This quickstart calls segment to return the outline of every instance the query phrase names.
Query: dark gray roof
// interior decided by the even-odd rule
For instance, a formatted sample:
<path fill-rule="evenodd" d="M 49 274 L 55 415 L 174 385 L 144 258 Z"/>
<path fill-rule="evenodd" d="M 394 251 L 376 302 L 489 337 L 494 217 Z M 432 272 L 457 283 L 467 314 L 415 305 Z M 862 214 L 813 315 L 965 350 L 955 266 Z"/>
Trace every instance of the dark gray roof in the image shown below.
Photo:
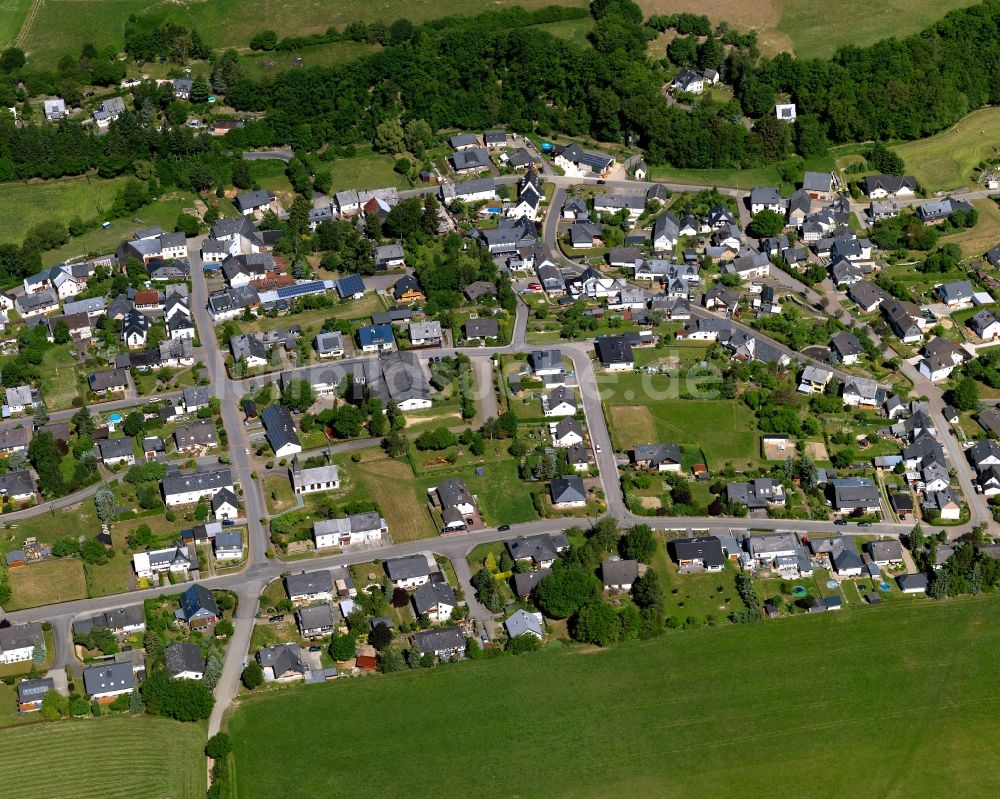
<path fill-rule="evenodd" d="M 602 574 L 604 586 L 630 585 L 635 582 L 638 576 L 638 561 L 634 560 L 620 559 L 616 558 L 603 561 L 602 566 Z"/>
<path fill-rule="evenodd" d="M 113 631 L 145 624 L 145 616 L 143 606 L 139 605 L 133 605 L 106 612 L 87 618 L 75 619 L 72 625 L 74 632 L 86 633 L 95 628 L 105 628 Z"/>
<path fill-rule="evenodd" d="M 603 365 L 634 363 L 630 342 L 623 336 L 608 336 L 595 342 L 595 349 L 598 357 Z"/>
<path fill-rule="evenodd" d="M 427 613 L 434 607 L 441 604 L 453 607 L 457 606 L 457 600 L 454 591 L 446 582 L 428 582 L 417 588 L 414 592 L 412 598 L 417 615 Z"/>
<path fill-rule="evenodd" d="M 279 404 L 268 406 L 260 415 L 265 428 L 268 441 L 275 451 L 289 444 L 300 446 L 300 442 L 295 430 L 294 421 L 288 409 Z"/>
<path fill-rule="evenodd" d="M 17 496 L 25 494 L 34 493 L 36 490 L 35 482 L 31 474 L 28 470 L 17 470 L 19 471 L 9 472 L 0 476 L 0 496 Z"/>
<path fill-rule="evenodd" d="M 19 703 L 23 704 L 33 702 L 40 701 L 48 690 L 54 690 L 54 680 L 48 676 L 44 678 L 20 680 L 17 685 Z"/>
<path fill-rule="evenodd" d="M 174 434 L 175 441 L 178 449 L 189 447 L 211 446 L 217 443 L 214 423 L 208 419 L 200 419 L 175 429 Z"/>
<path fill-rule="evenodd" d="M 702 560 L 706 567 L 714 567 L 723 566 L 725 562 L 721 540 L 715 536 L 704 536 L 689 538 L 677 539 L 669 543 L 677 560 Z"/>
<path fill-rule="evenodd" d="M 221 614 L 211 591 L 200 584 L 195 583 L 185 590 L 180 599 L 180 613 L 183 618 L 188 621 L 197 616 L 213 615 L 217 617 Z"/>
<path fill-rule="evenodd" d="M 274 199 L 274 195 L 270 192 L 265 190 L 257 190 L 237 195 L 233 202 L 234 206 L 241 212 L 267 205 Z"/>
<path fill-rule="evenodd" d="M 88 382 L 91 390 L 96 391 L 106 390 L 109 388 L 123 387 L 128 385 L 128 370 L 124 368 L 118 368 L 113 370 L 109 370 L 93 373 L 88 378 Z"/>
<path fill-rule="evenodd" d="M 179 494 L 194 490 L 202 490 L 219 489 L 231 486 L 233 482 L 232 472 L 228 467 L 185 475 L 178 474 L 165 477 L 162 482 L 163 491 L 165 495 Z"/>
<path fill-rule="evenodd" d="M 40 622 L 16 625 L 0 629 L 0 653 L 9 650 L 24 648 L 31 646 L 38 642 L 43 640 L 43 633 Z"/>
<path fill-rule="evenodd" d="M 302 596 L 323 593 L 333 593 L 333 579 L 329 570 L 318 571 L 287 575 L 285 579 L 286 588 L 290 597 Z"/>
<path fill-rule="evenodd" d="M 258 650 L 256 654 L 257 659 L 262 668 L 268 667 L 272 668 L 274 675 L 278 677 L 289 672 L 297 672 L 303 675 L 306 670 L 301 659 L 301 647 L 295 643 L 285 643 Z"/>
<path fill-rule="evenodd" d="M 296 612 L 298 619 L 299 625 L 303 631 L 318 630 L 327 629 L 332 627 L 334 623 L 333 610 L 329 604 L 326 603 L 313 606 L 299 608 Z"/>
<path fill-rule="evenodd" d="M 196 644 L 190 643 L 178 643 L 168 646 L 164 651 L 164 664 L 168 673 L 173 677 L 184 672 L 192 672 L 203 673 L 205 665 L 205 659 L 202 655 L 200 647 Z"/>
<path fill-rule="evenodd" d="M 135 686 L 135 677 L 131 663 L 122 662 L 104 665 L 87 667 L 83 669 L 84 684 L 86 693 L 90 695 L 120 691 L 132 690 Z"/>
<path fill-rule="evenodd" d="M 122 438 L 101 440 L 98 444 L 102 459 L 106 460 L 134 456 L 134 437 L 124 437 Z"/>
<path fill-rule="evenodd" d="M 480 318 L 476 319 L 470 319 L 465 322 L 464 327 L 466 338 L 495 338 L 499 336 L 499 325 L 497 319 L 491 319 Z"/>
<path fill-rule="evenodd" d="M 522 597 L 530 595 L 539 582 L 551 573 L 550 569 L 545 568 L 523 573 L 518 573 L 514 575 L 514 583 L 515 591 L 518 597 Z"/>
<path fill-rule="evenodd" d="M 474 498 L 464 481 L 458 478 L 446 478 L 437 487 L 437 492 L 442 505 L 444 508 L 454 507 L 460 504 L 474 504 Z"/>
<path fill-rule="evenodd" d="M 555 544 L 551 535 L 545 534 L 538 534 L 529 536 L 521 536 L 505 542 L 508 552 L 516 560 L 529 558 L 536 562 L 541 562 L 554 560 L 558 554 Z"/>
<path fill-rule="evenodd" d="M 461 628 L 453 627 L 438 628 L 415 633 L 413 637 L 421 653 L 432 653 L 447 650 L 464 650 L 466 645 L 464 635 Z"/>
<path fill-rule="evenodd" d="M 410 579 L 430 575 L 431 571 L 425 555 L 412 555 L 385 560 L 385 567 L 388 575 L 393 581 Z"/>
<path fill-rule="evenodd" d="M 554 504 L 569 502 L 577 502 L 586 500 L 586 491 L 582 479 L 578 476 L 564 476 L 552 480 L 550 484 L 551 497 Z"/>

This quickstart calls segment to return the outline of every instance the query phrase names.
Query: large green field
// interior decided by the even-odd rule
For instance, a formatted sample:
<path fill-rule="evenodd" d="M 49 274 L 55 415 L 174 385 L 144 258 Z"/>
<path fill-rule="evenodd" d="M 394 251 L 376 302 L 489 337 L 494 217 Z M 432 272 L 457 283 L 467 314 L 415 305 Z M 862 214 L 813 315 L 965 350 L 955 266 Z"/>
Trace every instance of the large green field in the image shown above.
<path fill-rule="evenodd" d="M 293 794 L 298 797 L 414 795 L 556 797 L 656 796 L 773 797 L 995 797 L 994 748 L 1000 725 L 993 667 L 1000 647 L 1000 597 L 937 604 L 921 601 L 786 619 L 752 626 L 704 628 L 601 651 L 556 648 L 539 654 L 302 688 L 246 700 L 231 719 L 240 799 Z M 309 730 L 310 746 L 302 746 L 301 730 Z M 337 754 L 316 760 L 316 751 Z"/>
<path fill-rule="evenodd" d="M 121 717 L 35 724 L 22 728 L 3 731 L 4 756 L 0 761 L 0 793 L 6 799 L 113 799 L 200 799 L 205 796 L 206 768 L 203 752 L 205 733 L 202 725 L 143 716 L 134 718 Z"/>
<path fill-rule="evenodd" d="M 646 386 L 665 392 L 668 378 L 646 375 L 624 374 L 615 376 L 602 376 L 599 381 L 602 389 L 613 440 L 617 449 L 627 450 L 640 443 L 674 443 L 701 448 L 705 453 L 710 469 L 721 468 L 726 461 L 740 469 L 756 461 L 759 455 L 759 437 L 752 411 L 742 403 L 734 400 L 699 400 L 659 399 Z"/>
<path fill-rule="evenodd" d="M 7 47 L 15 42 L 33 4 L 32 0 L 0 0 L 0 47 Z"/>
<path fill-rule="evenodd" d="M 995 157 L 1000 146 L 1000 108 L 992 107 L 978 110 L 968 115 L 951 128 L 934 136 L 896 146 L 892 148 L 905 160 L 907 173 L 913 174 L 928 192 L 951 189 L 972 185 L 972 169 L 985 159 Z"/>
<path fill-rule="evenodd" d="M 795 53 L 804 58 L 828 58 L 843 44 L 864 46 L 891 36 L 899 38 L 916 32 L 935 22 L 951 10 L 975 4 L 976 0 L 861 0 L 838 0 L 834 10 L 826 0 L 784 0 L 780 4 L 780 19 L 776 27 L 777 32 L 788 38 Z"/>
<path fill-rule="evenodd" d="M 167 3 L 150 3 L 146 0 L 48 0 L 40 5 L 24 36 L 24 47 L 37 62 L 54 67 L 63 53 L 78 54 L 83 43 L 94 42 L 98 47 L 108 44 L 123 45 L 124 27 L 132 14 L 155 19 L 167 19 L 197 29 L 212 48 L 236 47 L 246 49 L 252 36 L 263 29 L 274 29 L 280 36 L 322 33 L 332 26 L 342 29 L 352 21 L 370 22 L 380 20 L 388 24 L 401 17 L 420 22 L 455 14 L 469 15 L 506 5 L 519 5 L 531 9 L 551 5 L 550 0 L 479 0 L 456 7 L 444 0 L 379 0 L 374 3 L 325 2 L 321 0 L 262 0 L 253 6 L 253 13 L 246 13 L 246 6 L 236 0 L 220 0 L 179 4 Z M 582 0 L 563 0 L 562 5 L 583 6 Z M 17 3 L 25 0 L 0 0 Z"/>
<path fill-rule="evenodd" d="M 0 184 L 0 194 L 4 199 L 5 213 L 0 216 L 0 243 L 13 243 L 20 244 L 28 230 L 38 223 L 52 219 L 67 223 L 76 215 L 83 220 L 99 217 L 112 206 L 120 179 L 105 180 L 83 177 L 40 182 Z"/>

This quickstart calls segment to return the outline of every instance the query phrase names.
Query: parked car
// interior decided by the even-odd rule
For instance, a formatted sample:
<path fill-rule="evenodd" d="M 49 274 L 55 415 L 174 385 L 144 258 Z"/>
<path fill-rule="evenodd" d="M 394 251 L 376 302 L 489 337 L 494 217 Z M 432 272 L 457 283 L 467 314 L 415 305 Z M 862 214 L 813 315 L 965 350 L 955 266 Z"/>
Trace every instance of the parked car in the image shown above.
<path fill-rule="evenodd" d="M 510 530 L 510 525 L 506 524 L 505 524 L 498 527 L 498 532 L 505 532 Z"/>
<path fill-rule="evenodd" d="M 235 521 L 230 519 L 225 519 L 221 521 L 223 527 L 224 526 L 233 526 L 235 525 Z"/>
<path fill-rule="evenodd" d="M 872 523 L 870 522 L 859 522 L 858 525 L 861 528 L 868 528 L 872 527 Z"/>
<path fill-rule="evenodd" d="M 849 523 L 844 519 L 835 519 L 834 524 L 839 526 L 846 525 Z"/>

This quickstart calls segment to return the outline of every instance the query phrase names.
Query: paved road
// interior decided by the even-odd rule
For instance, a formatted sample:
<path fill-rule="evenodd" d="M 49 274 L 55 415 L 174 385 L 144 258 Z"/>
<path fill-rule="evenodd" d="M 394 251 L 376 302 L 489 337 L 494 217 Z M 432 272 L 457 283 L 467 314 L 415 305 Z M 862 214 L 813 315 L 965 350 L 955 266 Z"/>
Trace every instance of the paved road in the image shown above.
<path fill-rule="evenodd" d="M 249 161 L 260 160 L 279 160 L 287 163 L 291 161 L 294 156 L 294 152 L 290 149 L 275 149 L 277 150 L 243 152 L 242 158 Z"/>

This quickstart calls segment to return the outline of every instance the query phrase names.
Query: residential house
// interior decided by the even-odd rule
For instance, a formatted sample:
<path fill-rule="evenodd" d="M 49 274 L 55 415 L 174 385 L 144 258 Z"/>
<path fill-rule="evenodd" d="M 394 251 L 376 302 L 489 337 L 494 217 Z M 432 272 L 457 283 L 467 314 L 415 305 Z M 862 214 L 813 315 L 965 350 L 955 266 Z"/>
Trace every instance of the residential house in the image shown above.
<path fill-rule="evenodd" d="M 409 328 L 410 343 L 415 347 L 434 347 L 441 346 L 443 339 L 443 335 L 440 322 L 436 321 L 426 322 L 410 323 Z"/>
<path fill-rule="evenodd" d="M 613 557 L 602 562 L 601 569 L 604 589 L 621 592 L 629 591 L 638 577 L 638 561 Z"/>
<path fill-rule="evenodd" d="M 927 592 L 929 583 L 927 575 L 922 573 L 915 573 L 913 574 L 905 574 L 897 576 L 896 580 L 902 593 L 907 594 L 926 594 Z"/>
<path fill-rule="evenodd" d="M 102 462 L 109 467 L 119 464 L 133 465 L 135 461 L 134 450 L 136 441 L 132 436 L 113 439 L 105 439 L 98 442 L 98 447 Z"/>
<path fill-rule="evenodd" d="M 330 635 L 335 627 L 332 607 L 328 604 L 320 604 L 311 606 L 298 608 L 295 613 L 297 625 L 303 638 L 315 638 Z"/>
<path fill-rule="evenodd" d="M 923 348 L 924 356 L 918 364 L 919 372 L 933 382 L 940 382 L 948 378 L 956 367 L 972 357 L 962 349 L 947 339 L 936 337 L 927 343 Z"/>
<path fill-rule="evenodd" d="M 92 113 L 92 117 L 98 129 L 103 130 L 107 129 L 110 125 L 110 123 L 119 119 L 126 110 L 125 100 L 121 97 L 114 97 L 101 101 L 97 110 Z"/>
<path fill-rule="evenodd" d="M 167 232 L 156 226 L 137 230 L 132 239 L 122 242 L 116 250 L 116 256 L 119 266 L 124 268 L 129 258 L 135 258 L 147 266 L 154 261 L 166 262 L 186 259 L 188 255 L 186 239 L 184 232 Z"/>
<path fill-rule="evenodd" d="M 463 333 L 466 340 L 475 341 L 479 341 L 491 338 L 495 339 L 499 338 L 499 325 L 497 319 L 487 318 L 468 319 L 463 326 Z"/>
<path fill-rule="evenodd" d="M 979 338 L 985 341 L 991 341 L 1000 336 L 1000 318 L 990 309 L 984 309 L 979 311 L 968 320 L 968 324 Z"/>
<path fill-rule="evenodd" d="M 314 340 L 314 346 L 319 357 L 326 358 L 343 357 L 345 350 L 341 331 L 331 331 L 318 333 Z"/>
<path fill-rule="evenodd" d="M 415 275 L 411 274 L 407 274 L 398 279 L 393 288 L 393 297 L 395 301 L 405 303 L 422 302 L 425 300 L 425 296 Z"/>
<path fill-rule="evenodd" d="M 0 628 L 0 664 L 9 664 L 31 660 L 37 644 L 44 641 L 44 633 L 39 622 L 24 624 L 13 624 L 9 626 Z"/>
<path fill-rule="evenodd" d="M 183 475 L 179 473 L 169 474 L 161 481 L 161 488 L 166 505 L 171 506 L 193 504 L 203 497 L 210 498 L 223 488 L 233 492 L 234 488 L 234 482 L 231 469 L 226 467 Z"/>
<path fill-rule="evenodd" d="M 723 570 L 726 562 L 722 544 L 719 538 L 715 536 L 702 536 L 698 537 L 675 539 L 669 542 L 669 548 L 681 571 L 699 571 L 718 572 Z"/>
<path fill-rule="evenodd" d="M 917 208 L 916 215 L 925 225 L 935 224 L 951 217 L 954 213 L 961 211 L 967 213 L 976 209 L 967 201 L 948 197 L 944 198 L 928 201 Z"/>
<path fill-rule="evenodd" d="M 426 614 L 431 621 L 438 622 L 449 620 L 458 603 L 453 589 L 445 582 L 428 582 L 418 587 L 411 596 L 416 617 L 419 617 Z"/>
<path fill-rule="evenodd" d="M 942 303 L 946 305 L 950 308 L 964 306 L 972 303 L 975 290 L 970 280 L 962 280 L 942 284 L 936 287 L 935 292 Z"/>
<path fill-rule="evenodd" d="M 678 444 L 641 444 L 635 446 L 632 452 L 632 461 L 637 468 L 646 469 L 651 469 L 661 472 L 680 472 L 682 465 L 682 454 Z"/>
<path fill-rule="evenodd" d="M 815 393 L 823 393 L 827 386 L 833 378 L 833 373 L 829 370 L 809 364 L 805 367 L 801 376 L 798 388 L 800 392 L 808 394 Z"/>
<path fill-rule="evenodd" d="M 582 508 L 586 506 L 586 490 L 581 478 L 575 475 L 560 477 L 552 480 L 550 484 L 550 494 L 553 507 L 559 509 Z"/>
<path fill-rule="evenodd" d="M 67 109 L 64 99 L 56 97 L 56 98 L 47 99 L 43 101 L 43 110 L 46 121 L 58 121 L 67 116 Z"/>
<path fill-rule="evenodd" d="M 375 256 L 376 268 L 380 270 L 387 270 L 405 267 L 405 256 L 402 245 L 398 243 L 392 243 L 394 244 L 380 245 L 375 248 Z"/>
<path fill-rule="evenodd" d="M 223 530 L 215 534 L 213 541 L 213 553 L 216 560 L 240 560 L 243 556 L 243 542 L 242 533 L 238 530 Z"/>
<path fill-rule="evenodd" d="M 25 468 L 0 475 L 0 497 L 12 502 L 21 503 L 33 500 L 37 490 L 34 479 L 30 471 Z"/>
<path fill-rule="evenodd" d="M 484 149 L 478 148 L 471 148 L 454 152 L 448 159 L 455 172 L 460 173 L 472 173 L 489 170 L 492 165 L 488 152 Z"/>
<path fill-rule="evenodd" d="M 456 478 L 446 478 L 435 488 L 428 489 L 428 494 L 437 498 L 437 503 L 441 510 L 446 531 L 457 531 L 467 529 L 467 519 L 476 513 L 476 507 L 475 496 L 471 493 L 463 480 Z"/>
<path fill-rule="evenodd" d="M 530 562 L 533 567 L 545 569 L 550 568 L 557 558 L 559 553 L 567 549 L 569 545 L 565 535 L 536 534 L 529 536 L 521 536 L 506 541 L 505 546 L 512 559 L 518 562 Z"/>
<path fill-rule="evenodd" d="M 449 145 L 455 150 L 463 150 L 471 148 L 478 147 L 480 143 L 479 138 L 474 134 L 470 133 L 454 134 L 448 140 Z"/>
<path fill-rule="evenodd" d="M 28 319 L 54 312 L 59 311 L 59 297 L 53 289 L 44 289 L 36 293 L 20 295 L 15 300 L 14 306 L 20 316 L 24 319 Z"/>
<path fill-rule="evenodd" d="M 395 345 L 393 330 L 389 323 L 359 328 L 358 339 L 362 352 L 370 353 L 375 352 L 387 352 L 392 350 Z"/>
<path fill-rule="evenodd" d="M 339 296 L 342 299 L 350 299 L 359 300 L 364 296 L 365 290 L 365 285 L 363 279 L 358 275 L 352 274 L 335 281 L 335 286 Z"/>
<path fill-rule="evenodd" d="M 303 571 L 296 574 L 290 574 L 285 577 L 285 586 L 290 600 L 294 605 L 322 602 L 330 602 L 333 598 L 333 583 L 332 576 L 329 570 L 308 572 Z"/>
<path fill-rule="evenodd" d="M 925 493 L 924 509 L 927 516 L 931 518 L 937 517 L 944 520 L 958 520 L 961 515 L 961 504 L 957 493 L 949 486 L 940 491 Z"/>
<path fill-rule="evenodd" d="M 828 538 L 810 537 L 810 550 L 815 555 L 825 555 L 829 558 L 832 568 L 839 577 L 847 577 L 860 576 L 864 569 L 864 562 L 859 553 L 853 539 L 846 536 Z"/>
<path fill-rule="evenodd" d="M 176 428 L 173 435 L 177 451 L 182 453 L 203 451 L 218 445 L 214 422 L 209 419 L 199 419 Z"/>
<path fill-rule="evenodd" d="M 102 704 L 112 702 L 118 696 L 132 692 L 136 686 L 136 676 L 130 663 L 112 663 L 86 667 L 83 670 L 84 691 L 93 699 Z"/>
<path fill-rule="evenodd" d="M 28 447 L 29 439 L 29 430 L 21 426 L 15 427 L 6 427 L 0 428 L 0 457 L 7 457 L 16 452 L 26 452 Z"/>
<path fill-rule="evenodd" d="M 564 418 L 557 423 L 550 423 L 549 427 L 553 442 L 553 446 L 557 448 L 567 448 L 575 444 L 579 444 L 583 442 L 583 427 L 575 418 Z"/>
<path fill-rule="evenodd" d="M 465 636 L 461 628 L 454 626 L 433 629 L 414 633 L 412 638 L 421 654 L 431 654 L 441 661 L 465 657 L 466 651 L 466 641 Z"/>
<path fill-rule="evenodd" d="M 128 370 L 124 368 L 115 368 L 117 369 L 93 373 L 88 376 L 88 384 L 91 391 L 97 395 L 102 396 L 112 392 L 123 392 L 127 390 L 129 383 L 129 377 Z"/>
<path fill-rule="evenodd" d="M 877 310 L 882 302 L 887 296 L 883 289 L 876 284 L 869 281 L 858 281 L 849 286 L 848 292 L 848 296 L 861 307 L 864 312 L 871 313 Z"/>
<path fill-rule="evenodd" d="M 898 540 L 890 540 L 886 541 L 874 541 L 866 543 L 865 548 L 875 565 L 883 568 L 888 567 L 897 567 L 903 565 L 904 562 L 902 546 Z"/>
<path fill-rule="evenodd" d="M 432 565 L 430 556 L 421 554 L 392 558 L 385 561 L 386 572 L 394 587 L 410 590 L 430 582 L 432 574 L 437 571 L 436 565 Z"/>
<path fill-rule="evenodd" d="M 651 239 L 652 247 L 655 252 L 670 252 L 676 247 L 680 233 L 680 222 L 671 211 L 666 211 L 656 218 L 653 223 Z"/>
<path fill-rule="evenodd" d="M 200 584 L 194 583 L 185 590 L 181 595 L 178 608 L 175 612 L 175 618 L 185 624 L 192 629 L 200 629 L 214 626 L 222 615 L 212 592 Z"/>
<path fill-rule="evenodd" d="M 530 613 L 523 609 L 519 609 L 504 621 L 504 627 L 509 639 L 513 640 L 522 635 L 531 635 L 539 639 L 543 639 L 544 631 L 542 615 L 538 612 Z"/>
<path fill-rule="evenodd" d="M 261 413 L 261 419 L 265 428 L 267 441 L 272 448 L 277 458 L 284 458 L 302 452 L 302 446 L 295 430 L 295 424 L 290 412 L 284 405 L 276 404 L 268 407 Z"/>
<path fill-rule="evenodd" d="M 264 673 L 265 681 L 288 682 L 304 678 L 307 670 L 302 660 L 302 654 L 300 646 L 296 643 L 284 643 L 257 650 L 255 657 Z"/>
<path fill-rule="evenodd" d="M 17 708 L 19 713 L 26 713 L 40 710 L 45 694 L 51 690 L 55 690 L 54 679 L 49 677 L 34 679 L 22 679 L 17 684 L 18 701 Z"/>
<path fill-rule="evenodd" d="M 205 659 L 198 644 L 190 643 L 174 643 L 164 649 L 164 665 L 168 674 L 175 679 L 201 680 L 204 676 L 205 666 Z"/>
<path fill-rule="evenodd" d="M 554 164 L 562 168 L 567 176 L 574 177 L 585 177 L 591 174 L 606 176 L 615 165 L 615 159 L 602 153 L 583 151 L 576 142 L 567 146 L 555 148 L 553 160 Z"/>
<path fill-rule="evenodd" d="M 916 186 L 916 179 L 911 176 L 902 176 L 880 174 L 865 176 L 862 180 L 862 189 L 866 195 L 873 200 L 885 198 L 895 198 L 899 197 L 910 198 L 915 196 Z"/>
<path fill-rule="evenodd" d="M 452 183 L 443 184 L 440 189 L 441 199 L 448 206 L 457 199 L 465 203 L 474 203 L 497 198 L 496 185 L 493 177 L 482 178 Z"/>
<path fill-rule="evenodd" d="M 603 369 L 610 371 L 631 371 L 634 367 L 634 358 L 629 340 L 624 336 L 607 336 L 595 342 L 595 351 Z"/>
<path fill-rule="evenodd" d="M 840 363 L 847 365 L 855 364 L 865 351 L 857 337 L 854 334 L 847 331 L 839 331 L 832 336 L 830 340 L 831 349 L 836 355 Z"/>
<path fill-rule="evenodd" d="M 755 215 L 765 210 L 769 210 L 784 216 L 787 208 L 787 203 L 780 195 L 777 189 L 773 187 L 759 187 L 752 190 L 750 196 L 750 206 L 751 214 Z"/>
<path fill-rule="evenodd" d="M 793 103 L 780 103 L 775 105 L 775 115 L 778 120 L 784 122 L 794 122 L 797 116 L 796 105 Z"/>
<path fill-rule="evenodd" d="M 386 541 L 388 536 L 388 528 L 386 520 L 376 511 L 348 515 L 348 518 L 325 519 L 317 520 L 313 525 L 313 538 L 317 549 L 323 549 L 337 546 L 341 547 L 352 546 L 376 546 Z"/>
<path fill-rule="evenodd" d="M 870 478 L 860 477 L 850 477 L 831 480 L 829 486 L 832 493 L 832 500 L 834 509 L 842 513 L 857 513 L 866 514 L 881 513 L 881 495 L 879 489 Z"/>
<path fill-rule="evenodd" d="M 238 517 L 238 501 L 234 492 L 226 487 L 216 492 L 213 496 L 211 502 L 211 510 L 215 519 L 220 520 L 224 520 Z"/>
<path fill-rule="evenodd" d="M 256 190 L 239 194 L 233 199 L 233 205 L 239 213 L 244 216 L 250 216 L 256 214 L 260 214 L 269 209 L 273 210 L 272 205 L 275 201 L 275 195 L 269 191 L 263 190 Z"/>
<path fill-rule="evenodd" d="M 786 496 L 784 488 L 780 482 L 771 478 L 756 478 L 749 482 L 734 482 L 727 485 L 726 490 L 727 501 L 732 504 L 737 503 L 744 505 L 748 510 L 759 510 L 771 507 L 784 507 L 786 500 Z"/>
<path fill-rule="evenodd" d="M 851 377 L 845 381 L 843 388 L 842 395 L 845 405 L 872 408 L 880 407 L 884 403 L 888 392 L 873 379 L 857 377 Z"/>
<path fill-rule="evenodd" d="M 811 172 L 807 171 L 804 175 L 802 188 L 809 196 L 811 200 L 816 200 L 827 201 L 832 200 L 834 196 L 833 187 L 833 177 L 832 173 Z"/>
<path fill-rule="evenodd" d="M 549 417 L 572 416 L 576 414 L 578 408 L 575 396 L 573 390 L 563 386 L 559 386 L 542 399 L 543 416 Z"/>

